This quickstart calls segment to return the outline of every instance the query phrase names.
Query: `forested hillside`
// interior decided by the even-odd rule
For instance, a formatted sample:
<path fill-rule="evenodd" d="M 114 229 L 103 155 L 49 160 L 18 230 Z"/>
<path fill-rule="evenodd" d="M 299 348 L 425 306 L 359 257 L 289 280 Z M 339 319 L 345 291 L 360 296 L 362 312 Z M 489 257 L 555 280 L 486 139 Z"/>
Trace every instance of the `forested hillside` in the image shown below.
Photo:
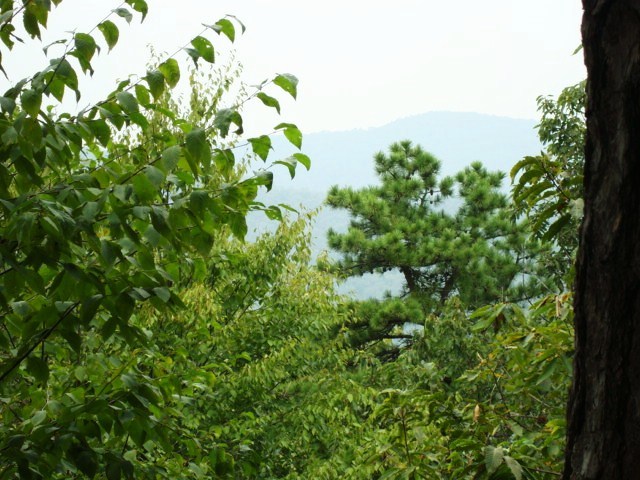
<path fill-rule="evenodd" d="M 68 34 L 61 54 L 9 88 L 0 99 L 0 479 L 446 479 L 552 479 L 561 475 L 564 459 L 567 399 L 573 361 L 573 268 L 583 210 L 585 83 L 571 86 L 555 97 L 539 97 L 539 122 L 467 114 L 433 113 L 361 132 L 303 135 L 300 128 L 287 120 L 283 98 L 297 99 L 298 79 L 290 73 L 278 73 L 251 87 L 241 83 L 237 62 L 217 63 L 218 51 L 238 39 L 246 27 L 232 15 L 212 22 L 173 55 L 162 56 L 120 83 L 99 102 L 65 114 L 65 97 L 81 98 L 98 57 L 119 48 L 120 31 L 134 18 L 144 20 L 149 8 L 145 0 L 127 0 L 95 26 Z M 1 53 L 10 57 L 17 38 L 36 47 L 59 1 L 0 2 Z M 337 291 L 338 280 L 392 272 L 396 279 L 356 298 Z M 251 137 L 244 134 L 248 103 L 278 115 L 272 129 Z M 316 221 L 325 230 L 332 255 L 314 258 L 313 213 L 296 211 L 299 202 L 311 207 L 328 204 Z M 274 229 L 251 235 L 256 215 L 272 220 Z M 188 100 L 175 93 L 178 83 L 188 84 Z M 305 191 L 302 203 L 286 191 Z"/>

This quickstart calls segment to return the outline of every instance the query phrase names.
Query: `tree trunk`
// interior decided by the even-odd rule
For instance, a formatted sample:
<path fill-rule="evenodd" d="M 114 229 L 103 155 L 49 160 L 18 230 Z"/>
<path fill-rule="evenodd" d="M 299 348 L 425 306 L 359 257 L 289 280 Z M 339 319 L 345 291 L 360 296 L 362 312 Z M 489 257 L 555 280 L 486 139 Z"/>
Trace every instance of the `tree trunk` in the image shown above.
<path fill-rule="evenodd" d="M 582 30 L 585 59 L 588 73 L 587 92 L 587 130 L 585 176 L 585 215 L 581 230 L 575 289 L 575 331 L 574 382 L 571 390 L 568 413 L 568 432 L 564 479 L 640 479 L 640 0 L 583 0 L 584 12 Z"/>
<path fill-rule="evenodd" d="M 407 266 L 400 266 L 400 272 L 404 275 L 408 290 L 411 294 L 416 293 L 416 287 L 415 276 L 414 272 L 412 268 Z"/>

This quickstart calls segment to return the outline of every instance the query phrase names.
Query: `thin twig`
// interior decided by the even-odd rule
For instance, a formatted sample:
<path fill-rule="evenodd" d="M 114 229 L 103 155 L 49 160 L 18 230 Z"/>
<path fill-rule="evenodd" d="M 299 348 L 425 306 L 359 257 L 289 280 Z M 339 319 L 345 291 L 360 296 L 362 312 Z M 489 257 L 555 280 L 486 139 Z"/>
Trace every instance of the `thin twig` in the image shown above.
<path fill-rule="evenodd" d="M 43 332 L 38 340 L 22 354 L 18 356 L 7 370 L 0 375 L 0 382 L 4 381 L 34 350 L 52 334 L 65 318 L 67 318 L 80 303 L 81 302 L 76 302 L 68 307 L 54 324 Z"/>

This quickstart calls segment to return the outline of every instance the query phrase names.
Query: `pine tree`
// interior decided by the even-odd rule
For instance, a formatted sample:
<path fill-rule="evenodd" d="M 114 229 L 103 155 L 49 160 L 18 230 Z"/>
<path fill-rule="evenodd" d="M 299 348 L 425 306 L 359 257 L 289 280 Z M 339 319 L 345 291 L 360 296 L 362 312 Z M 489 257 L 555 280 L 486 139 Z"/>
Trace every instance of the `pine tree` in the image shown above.
<path fill-rule="evenodd" d="M 453 177 L 439 178 L 440 162 L 434 156 L 408 141 L 391 144 L 388 154 L 378 153 L 373 157 L 380 184 L 358 190 L 333 186 L 326 200 L 329 206 L 349 210 L 352 220 L 347 233 L 329 232 L 329 246 L 343 255 L 336 267 L 346 275 L 352 276 L 396 270 L 403 274 L 404 283 L 400 298 L 360 303 L 360 322 L 355 325 L 354 341 L 358 343 L 385 338 L 407 338 L 401 327 L 406 323 L 423 323 L 426 314 L 437 313 L 449 298 L 458 296 L 467 309 L 472 309 L 495 301 L 521 301 L 537 294 L 532 275 L 533 242 L 529 240 L 524 225 L 513 222 L 506 196 L 499 190 L 505 174 L 488 171 L 477 161 Z"/>

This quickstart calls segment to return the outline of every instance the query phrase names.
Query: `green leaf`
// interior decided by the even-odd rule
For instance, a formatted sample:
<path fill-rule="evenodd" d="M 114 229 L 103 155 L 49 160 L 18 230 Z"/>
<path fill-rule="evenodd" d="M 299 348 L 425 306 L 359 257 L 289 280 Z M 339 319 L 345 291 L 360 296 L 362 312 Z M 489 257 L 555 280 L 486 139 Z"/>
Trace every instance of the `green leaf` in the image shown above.
<path fill-rule="evenodd" d="M 523 476 L 523 468 L 516 460 L 509 456 L 505 456 L 504 459 L 506 464 L 516 480 L 522 480 Z"/>
<path fill-rule="evenodd" d="M 117 26 L 113 22 L 109 20 L 105 20 L 98 25 L 98 28 L 102 34 L 108 46 L 109 52 L 113 49 L 117 43 L 119 39 L 119 30 Z"/>
<path fill-rule="evenodd" d="M 135 193 L 138 198 L 139 202 L 143 203 L 147 203 L 153 201 L 156 197 L 158 192 L 154 185 L 146 176 L 142 175 L 137 175 L 133 180 L 133 188 Z"/>
<path fill-rule="evenodd" d="M 75 49 L 76 55 L 80 62 L 83 71 L 89 71 L 93 72 L 90 63 L 95 53 L 97 46 L 93 37 L 90 35 L 82 33 L 76 33 L 74 37 Z"/>
<path fill-rule="evenodd" d="M 8 21 L 10 21 L 14 15 L 15 11 L 11 8 L 9 8 L 5 11 L 3 7 L 3 12 L 0 16 L 0 24 L 8 24 Z"/>
<path fill-rule="evenodd" d="M 138 287 L 133 287 L 131 294 L 135 298 L 140 301 L 146 300 L 147 299 L 151 297 L 151 296 L 145 289 Z"/>
<path fill-rule="evenodd" d="M 138 102 L 134 95 L 128 92 L 123 92 L 116 93 L 116 99 L 125 112 L 129 114 L 134 113 L 139 113 L 139 107 Z"/>
<path fill-rule="evenodd" d="M 66 341 L 71 348 L 76 354 L 80 354 L 82 350 L 82 337 L 76 332 L 70 328 L 62 328 L 59 332 L 60 334 Z"/>
<path fill-rule="evenodd" d="M 72 457 L 75 464 L 78 468 L 82 472 L 89 477 L 92 478 L 96 475 L 98 468 L 98 463 L 95 457 L 95 454 L 92 450 L 84 449 L 79 451 L 75 457 Z"/>
<path fill-rule="evenodd" d="M 17 301 L 11 303 L 11 307 L 14 312 L 18 315 L 22 317 L 26 317 L 30 312 L 31 314 L 32 309 L 29 303 L 25 301 Z"/>
<path fill-rule="evenodd" d="M 234 133 L 239 134 L 243 134 L 242 118 L 238 111 L 234 109 L 222 109 L 217 112 L 212 125 L 219 130 L 220 134 L 223 138 L 228 135 L 231 124 L 235 124 L 238 128 Z"/>
<path fill-rule="evenodd" d="M 170 88 L 175 87 L 179 81 L 180 77 L 180 71 L 178 63 L 175 59 L 171 58 L 161 64 L 158 68 L 160 72 L 161 72 Z"/>
<path fill-rule="evenodd" d="M 513 181 L 516 177 L 520 170 L 527 166 L 531 165 L 535 165 L 539 163 L 539 157 L 528 156 L 523 159 L 517 162 L 512 168 L 510 172 L 510 177 Z"/>
<path fill-rule="evenodd" d="M 151 103 L 151 99 L 149 90 L 145 86 L 141 84 L 137 84 L 134 88 L 136 97 L 140 104 L 146 107 Z"/>
<path fill-rule="evenodd" d="M 251 144 L 253 152 L 257 155 L 265 162 L 267 158 L 271 149 L 271 141 L 270 137 L 266 135 L 262 135 L 262 136 L 254 138 L 249 138 L 248 141 Z"/>
<path fill-rule="evenodd" d="M 121 254 L 121 250 L 119 246 L 113 242 L 109 241 L 105 239 L 101 239 L 101 251 L 100 253 L 107 266 L 109 267 L 113 266 Z"/>
<path fill-rule="evenodd" d="M 502 313 L 505 307 L 505 303 L 497 305 L 490 305 L 482 307 L 474 312 L 473 313 L 470 318 L 482 318 L 477 322 L 471 326 L 471 331 L 480 331 L 484 330 L 490 326 L 493 325 L 496 320 Z"/>
<path fill-rule="evenodd" d="M 15 100 L 11 98 L 3 96 L 1 97 L 0 98 L 0 107 L 2 111 L 11 115 L 15 109 L 16 105 Z"/>
<path fill-rule="evenodd" d="M 120 480 L 122 475 L 121 462 L 118 460 L 114 460 L 106 464 L 105 473 L 108 480 Z"/>
<path fill-rule="evenodd" d="M 71 65 L 67 60 L 63 58 L 51 60 L 51 64 L 54 69 L 55 74 L 57 78 L 61 79 L 65 85 L 76 93 L 76 98 L 78 101 L 80 97 L 80 93 L 78 89 L 78 80 L 77 75 L 75 71 Z"/>
<path fill-rule="evenodd" d="M 562 229 L 564 227 L 570 223 L 571 218 L 571 214 L 565 214 L 552 223 L 546 232 L 542 235 L 542 240 L 547 241 L 553 240 L 558 234 Z"/>
<path fill-rule="evenodd" d="M 28 357 L 27 362 L 27 370 L 38 382 L 45 383 L 48 381 L 49 375 L 49 370 L 47 362 L 36 356 L 33 354 Z"/>
<path fill-rule="evenodd" d="M 0 23 L 4 23 L 3 28 L 0 28 L 0 40 L 4 43 L 7 48 L 12 49 L 15 43 L 12 35 L 15 30 L 14 25 L 10 24 L 0 21 Z M 10 10 L 2 15 L 13 12 Z M 0 59 L 0 65 L 1 63 L 1 57 Z M 2 72 L 6 75 L 4 71 Z"/>
<path fill-rule="evenodd" d="M 218 20 L 215 24 L 211 25 L 206 25 L 210 28 L 219 34 L 221 33 L 228 37 L 231 42 L 234 42 L 235 38 L 235 27 L 231 21 L 226 18 Z"/>
<path fill-rule="evenodd" d="M 545 362 L 547 363 L 537 379 L 535 384 L 540 385 L 549 379 L 556 371 L 557 363 L 555 359 L 552 359 Z"/>
<path fill-rule="evenodd" d="M 165 80 L 164 76 L 161 71 L 157 70 L 152 71 L 148 72 L 145 78 L 149 86 L 152 95 L 156 100 L 164 92 L 165 88 Z"/>
<path fill-rule="evenodd" d="M 10 127 L 5 130 L 5 132 L 0 136 L 0 140 L 6 145 L 10 145 L 16 143 L 17 137 L 18 139 L 18 134 L 15 128 L 14 127 Z"/>
<path fill-rule="evenodd" d="M 22 92 L 21 97 L 21 104 L 23 109 L 31 116 L 36 117 L 39 113 L 42 100 L 42 93 L 31 89 L 29 89 Z"/>
<path fill-rule="evenodd" d="M 152 222 L 153 227 L 161 234 L 167 237 L 171 236 L 171 230 L 170 226 L 168 222 L 168 215 L 167 210 L 159 207 L 153 206 L 150 215 Z"/>
<path fill-rule="evenodd" d="M 193 160 L 206 166 L 210 165 L 211 153 L 209 144 L 207 140 L 206 133 L 203 128 L 195 128 L 186 135 L 185 142 L 186 149 L 193 159 Z"/>
<path fill-rule="evenodd" d="M 38 24 L 37 17 L 28 9 L 24 11 L 23 18 L 23 24 L 27 33 L 33 38 L 40 38 L 40 30 Z"/>
<path fill-rule="evenodd" d="M 295 153 L 291 156 L 294 158 L 300 163 L 307 169 L 307 172 L 309 170 L 311 166 L 311 162 L 310 158 L 306 155 L 301 153 Z"/>
<path fill-rule="evenodd" d="M 102 119 L 97 119 L 86 122 L 86 124 L 89 128 L 93 134 L 102 145 L 106 147 L 110 139 L 111 135 L 111 130 L 107 123 Z"/>
<path fill-rule="evenodd" d="M 42 133 L 42 128 L 36 119 L 30 117 L 26 117 L 23 122 L 21 132 L 20 132 L 24 139 L 30 143 L 32 147 L 39 148 L 42 141 L 43 134 Z M 22 145 L 23 149 L 24 151 L 24 145 Z"/>
<path fill-rule="evenodd" d="M 130 112 L 128 115 L 131 121 L 137 125 L 140 126 L 143 131 L 146 131 L 149 125 L 149 123 L 145 116 L 142 113 L 138 112 Z"/>
<path fill-rule="evenodd" d="M 235 164 L 235 157 L 232 150 L 228 149 L 215 149 L 214 161 L 216 166 L 223 176 L 228 176 L 231 172 Z"/>
<path fill-rule="evenodd" d="M 148 11 L 148 6 L 146 1 L 144 0 L 126 0 L 126 3 L 131 6 L 134 10 L 142 14 L 141 22 L 143 22 L 145 19 L 147 15 Z"/>
<path fill-rule="evenodd" d="M 296 161 L 291 157 L 288 158 L 283 160 L 275 161 L 274 164 L 278 164 L 283 165 L 289 170 L 290 176 L 292 179 L 295 177 L 297 161 Z"/>
<path fill-rule="evenodd" d="M 63 45 L 67 43 L 67 40 L 65 39 L 60 39 L 55 41 L 44 47 L 43 48 L 43 52 L 44 52 L 46 56 L 48 53 L 49 48 L 50 48 L 54 45 Z"/>
<path fill-rule="evenodd" d="M 233 15 L 228 14 L 227 13 L 226 18 L 234 19 L 233 20 L 240 25 L 242 34 L 243 33 L 245 33 L 246 29 L 245 25 L 235 16 Z"/>
<path fill-rule="evenodd" d="M 42 295 L 46 295 L 46 290 L 43 277 L 39 273 L 32 270 L 26 270 L 21 273 L 25 278 L 29 286 L 36 292 Z"/>
<path fill-rule="evenodd" d="M 299 149 L 301 148 L 302 144 L 302 134 L 296 125 L 288 123 L 281 123 L 274 128 L 277 130 L 282 129 L 285 136 L 289 141 L 291 143 Z"/>
<path fill-rule="evenodd" d="M 275 220 L 280 221 L 283 219 L 281 210 L 278 206 L 274 206 L 272 205 L 265 209 L 264 210 L 265 215 L 271 220 Z"/>
<path fill-rule="evenodd" d="M 120 322 L 124 322 L 128 321 L 132 314 L 135 307 L 135 302 L 130 296 L 125 293 L 121 293 L 115 300 L 115 309 L 117 314 L 117 318 Z M 104 328 L 106 329 L 107 325 L 105 324 Z M 102 334 L 105 335 L 105 333 Z"/>
<path fill-rule="evenodd" d="M 64 94 L 65 85 L 63 81 L 56 77 L 54 77 L 47 86 L 44 92 L 48 95 L 50 94 L 60 102 L 62 101 Z"/>
<path fill-rule="evenodd" d="M 93 319 L 97 312 L 99 308 L 104 297 L 100 294 L 96 294 L 86 299 L 82 302 L 79 315 L 79 319 L 83 324 L 87 324 Z"/>
<path fill-rule="evenodd" d="M 278 74 L 273 81 L 273 83 L 281 88 L 286 92 L 290 94 L 294 99 L 297 97 L 297 89 L 298 79 L 294 75 L 288 74 Z"/>
<path fill-rule="evenodd" d="M 255 175 L 259 185 L 262 185 L 266 187 L 267 191 L 269 191 L 272 189 L 273 181 L 273 172 L 266 170 L 261 170 Z"/>
<path fill-rule="evenodd" d="M 171 298 L 171 293 L 168 287 L 156 287 L 152 289 L 156 296 L 160 298 L 164 303 L 168 303 Z"/>
<path fill-rule="evenodd" d="M 207 38 L 200 36 L 196 36 L 191 42 L 193 47 L 204 60 L 210 63 L 214 63 L 215 59 L 214 48 L 211 42 Z"/>
<path fill-rule="evenodd" d="M 192 48 L 183 48 L 192 59 L 196 68 L 198 68 L 198 61 L 201 57 L 201 56 L 198 51 Z"/>
<path fill-rule="evenodd" d="M 268 95 L 263 92 L 256 93 L 256 97 L 261 100 L 263 104 L 269 107 L 275 108 L 279 115 L 280 113 L 280 105 L 277 99 Z"/>
<path fill-rule="evenodd" d="M 499 466 L 503 463 L 504 459 L 504 449 L 501 447 L 486 446 L 485 449 L 485 463 L 487 468 L 487 472 L 490 474 L 497 470 Z"/>
<path fill-rule="evenodd" d="M 47 417 L 47 412 L 44 410 L 39 410 L 34 413 L 30 420 L 31 423 L 34 427 L 40 425 Z"/>
<path fill-rule="evenodd" d="M 114 316 L 105 322 L 100 331 L 101 336 L 106 340 L 110 338 L 115 332 L 118 322 L 117 318 Z"/>
<path fill-rule="evenodd" d="M 143 236 L 154 248 L 159 246 L 162 240 L 162 236 L 160 234 L 153 226 L 149 225 L 147 229 L 144 232 Z"/>
<path fill-rule="evenodd" d="M 248 230 L 245 216 L 241 214 L 237 213 L 232 213 L 229 218 L 228 223 L 232 233 L 235 237 L 241 240 L 244 240 Z"/>
<path fill-rule="evenodd" d="M 121 7 L 114 10 L 112 11 L 115 13 L 119 16 L 123 18 L 128 22 L 126 23 L 131 23 L 133 16 L 129 10 Z"/>
<path fill-rule="evenodd" d="M 165 176 L 162 171 L 152 165 L 148 165 L 145 169 L 145 174 L 151 183 L 157 188 L 161 187 L 165 181 Z"/>
<path fill-rule="evenodd" d="M 174 169 L 178 163 L 181 155 L 182 150 L 180 146 L 175 145 L 165 149 L 161 155 L 161 165 L 167 174 Z"/>

